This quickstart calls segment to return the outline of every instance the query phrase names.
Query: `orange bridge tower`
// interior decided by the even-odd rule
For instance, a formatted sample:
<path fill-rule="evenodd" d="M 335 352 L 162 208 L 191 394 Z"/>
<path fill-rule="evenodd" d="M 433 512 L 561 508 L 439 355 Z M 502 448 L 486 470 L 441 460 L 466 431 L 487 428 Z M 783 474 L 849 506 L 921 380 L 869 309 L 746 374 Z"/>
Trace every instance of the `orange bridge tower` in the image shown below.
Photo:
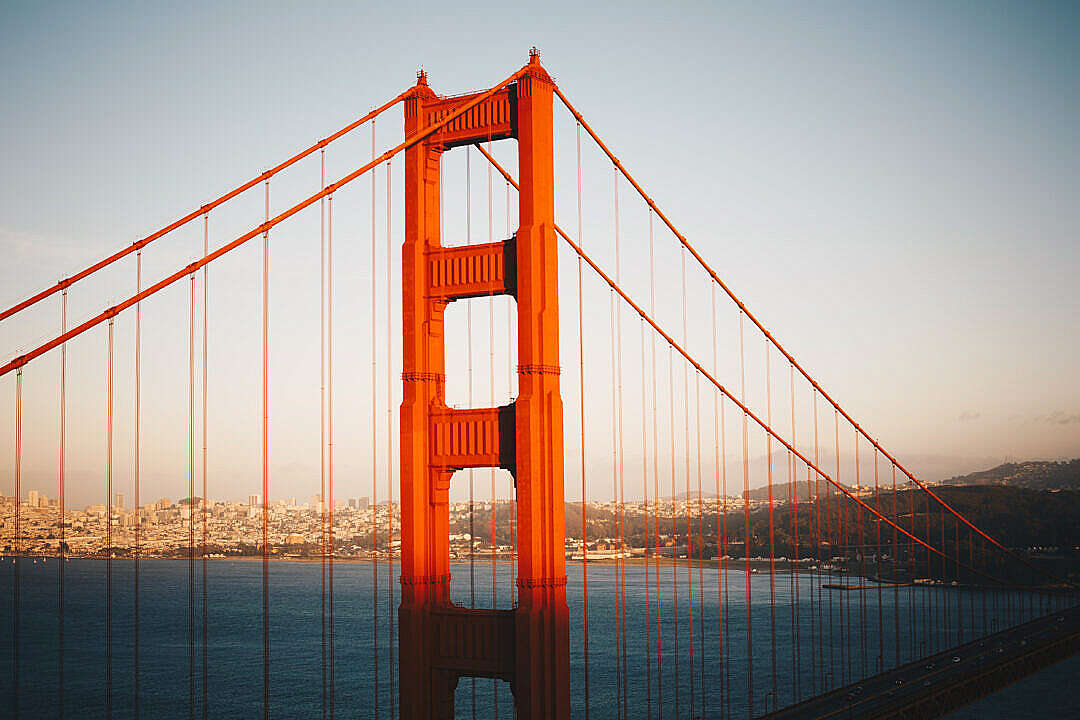
<path fill-rule="evenodd" d="M 461 677 L 490 677 L 509 681 L 521 720 L 569 719 L 569 643 L 564 544 L 563 413 L 559 379 L 557 247 L 554 226 L 553 147 L 553 84 L 534 49 L 522 74 L 513 82 L 405 152 L 405 236 L 402 252 L 403 312 L 403 399 L 401 407 L 401 506 L 400 707 L 402 720 L 452 719 L 455 687 Z M 465 609 L 449 602 L 449 490 L 455 470 L 498 466 L 513 473 L 518 509 L 518 606 L 510 610 Z M 518 325 L 518 391 L 516 401 L 504 407 L 458 410 L 445 405 L 444 310 L 451 301 L 505 294 L 516 298 Z M 472 143 L 512 138 L 518 139 L 520 225 L 513 237 L 500 242 L 443 248 L 440 235 L 440 163 L 443 152 Z M 405 137 L 432 125 L 477 95 L 438 98 L 422 73 L 405 106 Z"/>

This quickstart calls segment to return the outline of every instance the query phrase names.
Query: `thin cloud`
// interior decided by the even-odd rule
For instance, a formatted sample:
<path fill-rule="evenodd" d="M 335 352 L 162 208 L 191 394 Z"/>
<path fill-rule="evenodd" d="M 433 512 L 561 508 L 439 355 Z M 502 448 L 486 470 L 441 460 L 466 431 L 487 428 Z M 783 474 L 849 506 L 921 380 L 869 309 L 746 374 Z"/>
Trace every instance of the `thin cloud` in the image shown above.
<path fill-rule="evenodd" d="M 1047 415 L 1037 417 L 1035 421 L 1059 425 L 1067 425 L 1076 423 L 1080 423 L 1080 413 L 1066 413 L 1062 411 L 1056 411 Z"/>
<path fill-rule="evenodd" d="M 964 411 L 958 416 L 957 420 L 960 422 L 968 422 L 977 420 L 982 417 L 982 413 L 973 411 Z"/>

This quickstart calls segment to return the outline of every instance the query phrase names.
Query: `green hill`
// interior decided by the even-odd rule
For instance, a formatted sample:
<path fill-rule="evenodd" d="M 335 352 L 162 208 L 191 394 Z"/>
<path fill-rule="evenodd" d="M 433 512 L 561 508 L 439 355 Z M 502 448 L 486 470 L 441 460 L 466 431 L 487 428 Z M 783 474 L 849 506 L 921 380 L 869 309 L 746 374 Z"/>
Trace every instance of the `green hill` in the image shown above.
<path fill-rule="evenodd" d="M 1080 458 L 1068 461 L 1059 462 L 1049 461 L 1030 461 L 1019 463 L 1006 463 L 988 470 L 953 477 L 943 481 L 945 485 L 1000 485 L 1040 490 L 1080 489 Z"/>

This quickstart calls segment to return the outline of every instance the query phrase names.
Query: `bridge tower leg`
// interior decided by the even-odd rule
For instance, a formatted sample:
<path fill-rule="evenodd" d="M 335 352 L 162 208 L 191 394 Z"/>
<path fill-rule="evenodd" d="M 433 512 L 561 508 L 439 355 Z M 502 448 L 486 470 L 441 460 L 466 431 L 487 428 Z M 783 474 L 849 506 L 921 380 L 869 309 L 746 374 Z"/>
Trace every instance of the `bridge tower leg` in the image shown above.
<path fill-rule="evenodd" d="M 557 249 L 554 225 L 552 82 L 533 51 L 524 74 L 512 84 L 405 152 L 405 237 L 402 250 L 403 306 L 403 399 L 401 407 L 401 502 L 400 709 L 403 720 L 442 720 L 454 717 L 454 690 L 461 677 L 491 677 L 509 681 L 521 720 L 569 719 L 569 649 L 564 544 L 563 431 L 559 375 Z M 503 467 L 514 475 L 518 507 L 518 606 L 507 610 L 479 610 L 456 607 L 449 600 L 449 489 L 454 471 L 475 467 Z M 506 294 L 518 300 L 518 399 L 506 407 L 457 410 L 445 406 L 444 309 L 455 300 Z M 515 236 L 500 242 L 443 248 L 440 232 L 440 163 L 443 152 L 466 144 L 513 138 L 518 139 L 520 224 Z M 405 106 L 405 136 L 434 123 L 475 96 L 440 98 L 431 90 L 422 72 Z"/>

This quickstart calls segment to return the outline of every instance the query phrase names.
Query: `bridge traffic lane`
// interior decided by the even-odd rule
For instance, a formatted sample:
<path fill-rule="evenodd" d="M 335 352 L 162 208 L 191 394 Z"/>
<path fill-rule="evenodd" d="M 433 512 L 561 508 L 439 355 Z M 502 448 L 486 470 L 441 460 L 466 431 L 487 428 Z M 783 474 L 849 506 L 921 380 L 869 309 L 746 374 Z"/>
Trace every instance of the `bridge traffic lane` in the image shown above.
<path fill-rule="evenodd" d="M 974 700 L 1004 687 L 1080 650 L 1080 605 L 1070 608 L 930 656 L 813 698 L 763 717 L 772 720 L 800 720 L 812 718 L 925 718 L 940 717 Z"/>

